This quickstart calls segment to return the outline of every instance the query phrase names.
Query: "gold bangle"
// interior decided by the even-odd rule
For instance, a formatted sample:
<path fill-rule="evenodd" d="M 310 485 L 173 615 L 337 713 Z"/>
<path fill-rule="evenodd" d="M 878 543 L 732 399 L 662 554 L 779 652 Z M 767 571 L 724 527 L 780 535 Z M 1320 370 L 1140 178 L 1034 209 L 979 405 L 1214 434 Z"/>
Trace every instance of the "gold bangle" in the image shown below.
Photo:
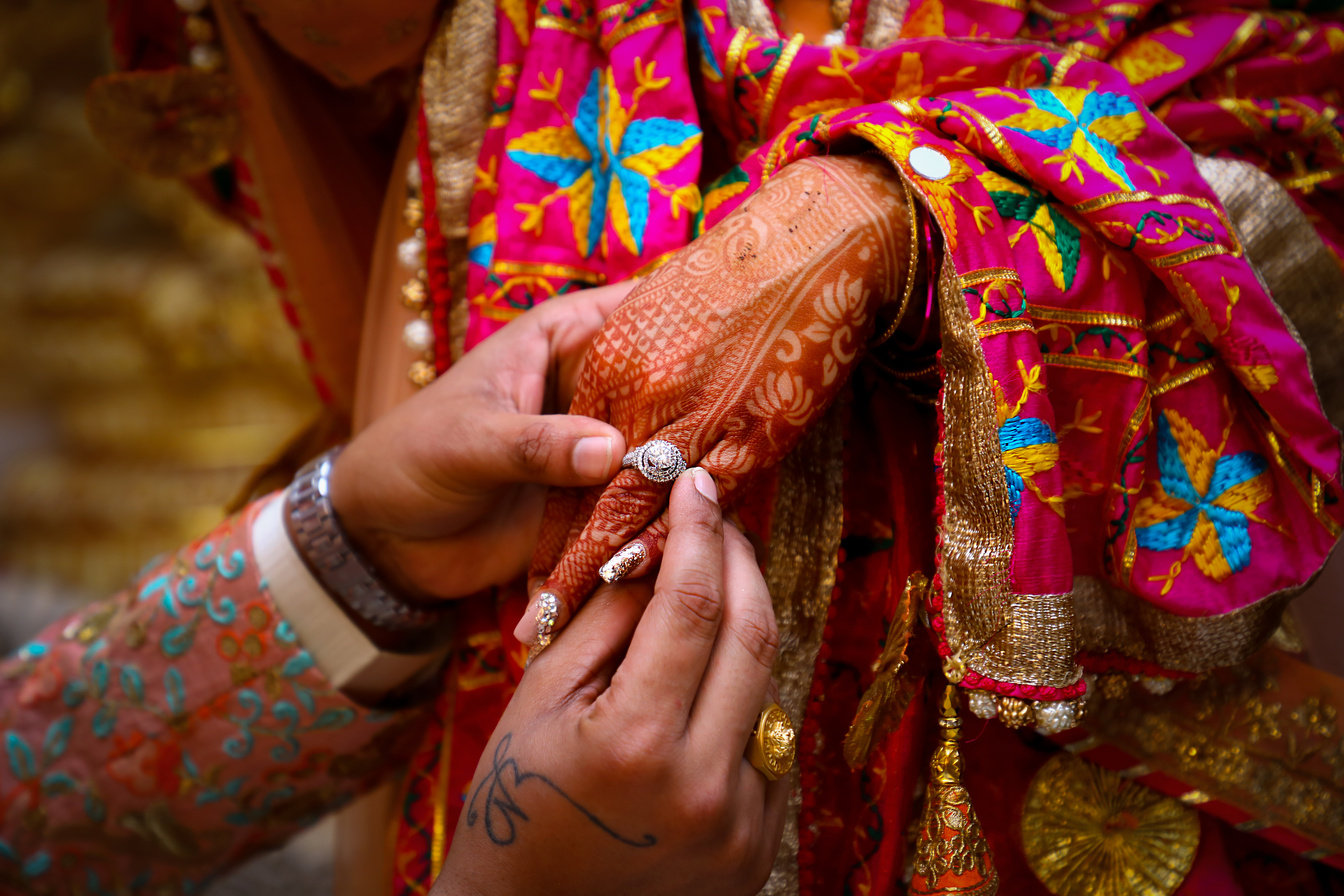
<path fill-rule="evenodd" d="M 900 174 L 900 181 L 906 201 L 908 212 L 910 236 L 910 248 L 903 294 L 895 319 L 881 336 L 869 344 L 870 349 L 881 346 L 893 337 L 907 312 L 914 288 L 916 277 L 916 266 L 918 262 L 918 225 L 917 212 L 912 193 L 904 175 Z"/>

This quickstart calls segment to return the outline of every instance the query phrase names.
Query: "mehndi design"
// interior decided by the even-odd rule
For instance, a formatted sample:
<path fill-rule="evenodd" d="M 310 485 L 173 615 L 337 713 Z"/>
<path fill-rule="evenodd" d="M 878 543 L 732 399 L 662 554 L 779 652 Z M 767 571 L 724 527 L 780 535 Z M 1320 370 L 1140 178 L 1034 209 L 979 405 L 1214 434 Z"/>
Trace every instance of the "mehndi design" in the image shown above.
<path fill-rule="evenodd" d="M 882 301 L 900 297 L 908 254 L 908 213 L 898 178 L 885 164 L 864 156 L 808 161 L 785 169 L 720 225 L 673 257 L 612 315 L 588 355 L 571 411 L 611 422 L 633 447 L 657 438 L 678 445 L 688 461 L 714 474 L 724 506 L 730 506 L 753 476 L 776 465 L 836 395 L 859 356 Z M 599 567 L 637 534 L 651 561 L 658 558 L 667 524 L 661 515 L 670 486 L 649 481 L 635 469 L 623 470 L 606 489 L 555 491 L 548 504 L 531 573 L 562 601 L 560 626 L 597 582 Z"/>

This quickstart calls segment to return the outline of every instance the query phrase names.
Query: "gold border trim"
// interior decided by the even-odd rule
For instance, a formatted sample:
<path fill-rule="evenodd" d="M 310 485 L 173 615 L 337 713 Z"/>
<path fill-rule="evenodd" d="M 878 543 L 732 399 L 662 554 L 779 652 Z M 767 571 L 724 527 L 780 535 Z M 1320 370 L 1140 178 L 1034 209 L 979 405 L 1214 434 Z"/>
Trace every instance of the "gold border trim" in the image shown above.
<path fill-rule="evenodd" d="M 1129 377 L 1142 380 L 1146 383 L 1150 380 L 1146 366 L 1133 361 L 1071 354 L 1043 353 L 1042 357 L 1043 363 L 1049 366 L 1066 367 Z"/>
<path fill-rule="evenodd" d="M 1121 327 L 1139 330 L 1146 329 L 1144 321 L 1136 317 L 1110 312 L 1096 312 L 1054 307 L 1029 303 L 1028 312 L 1036 322 L 1073 324 L 1096 326 Z"/>

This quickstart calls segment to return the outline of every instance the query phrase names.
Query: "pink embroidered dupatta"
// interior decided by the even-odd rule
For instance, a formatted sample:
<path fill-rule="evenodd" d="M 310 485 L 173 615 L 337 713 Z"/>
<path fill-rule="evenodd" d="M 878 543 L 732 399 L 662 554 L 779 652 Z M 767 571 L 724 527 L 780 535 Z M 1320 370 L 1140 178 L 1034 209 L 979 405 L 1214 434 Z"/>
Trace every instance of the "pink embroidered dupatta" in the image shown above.
<path fill-rule="evenodd" d="M 797 158 L 872 145 L 898 167 L 934 219 L 942 251 L 936 278 L 942 329 L 937 574 L 928 609 L 948 671 L 968 687 L 1031 700 L 1065 700 L 1083 693 L 1082 666 L 1163 674 L 1198 671 L 1240 661 L 1272 632 L 1283 604 L 1318 569 L 1340 531 L 1338 435 L 1323 415 L 1303 346 L 1267 291 L 1191 149 L 1162 122 L 1163 115 L 1208 149 L 1272 162 L 1311 147 L 1316 185 L 1330 186 L 1338 132 L 1322 126 L 1313 93 L 1341 52 L 1339 27 L 1287 12 L 1155 13 L 1173 21 L 1134 37 L 1148 10 L 1019 9 L 1013 4 L 928 0 L 910 11 L 905 32 L 978 35 L 903 39 L 877 50 L 852 46 L 872 29 L 856 11 L 841 46 L 813 46 L 733 26 L 742 16 L 721 2 L 702 2 L 684 20 L 677 3 L 500 5 L 498 77 L 471 207 L 468 346 L 548 295 L 650 271 L 702 228 L 713 226 L 758 184 Z M 1261 105 L 1236 93 L 1232 71 L 1262 69 L 1266 51 L 1287 43 L 1302 51 L 1292 80 L 1274 86 L 1301 92 L 1276 120 L 1281 136 L 1248 151 L 1233 141 L 1255 127 Z M 1194 87 L 1170 93 L 1178 71 L 1234 94 L 1199 100 Z M 1294 176 L 1301 206 L 1331 208 L 1328 188 L 1306 193 Z M 1225 110 L 1221 132 L 1210 133 L 1210 108 Z M 1016 36 L 1069 42 L 1067 47 L 995 38 Z"/>

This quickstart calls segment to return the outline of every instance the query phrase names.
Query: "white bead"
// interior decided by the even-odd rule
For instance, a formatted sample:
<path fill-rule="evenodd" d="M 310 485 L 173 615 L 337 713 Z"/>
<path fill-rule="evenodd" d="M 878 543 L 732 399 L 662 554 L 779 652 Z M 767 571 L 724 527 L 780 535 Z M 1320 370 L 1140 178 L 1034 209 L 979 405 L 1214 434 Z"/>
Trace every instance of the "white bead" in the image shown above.
<path fill-rule="evenodd" d="M 911 150 L 909 157 L 909 163 L 916 173 L 929 180 L 941 180 L 951 174 L 951 163 L 943 153 L 936 149 L 926 146 L 918 146 Z"/>
<path fill-rule="evenodd" d="M 417 271 L 425 265 L 425 244 L 424 239 L 418 236 L 412 236 L 401 241 L 397 248 L 399 262 L 405 268 L 412 271 Z"/>
<path fill-rule="evenodd" d="M 198 13 L 204 10 L 208 4 L 208 0 L 175 0 L 176 6 L 185 13 L 192 14 Z"/>
<path fill-rule="evenodd" d="M 993 695 L 986 691 L 974 690 L 969 692 L 968 703 L 971 712 L 979 718 L 988 719 L 994 718 L 997 714 L 997 706 Z"/>
<path fill-rule="evenodd" d="M 406 174 L 406 180 L 409 188 L 418 192 L 422 185 L 422 179 L 420 167 L 418 160 L 412 159 L 408 164 Z"/>
<path fill-rule="evenodd" d="M 209 44 L 199 44 L 191 48 L 189 56 L 190 62 L 193 68 L 207 72 L 213 72 L 221 66 L 223 61 L 223 55 L 217 47 Z"/>
<path fill-rule="evenodd" d="M 402 337 L 406 346 L 415 352 L 427 352 L 434 346 L 434 332 L 430 323 L 420 318 L 416 318 L 408 322 L 404 327 Z"/>
<path fill-rule="evenodd" d="M 1139 682 L 1144 689 L 1150 693 L 1156 695 L 1164 695 L 1170 692 L 1174 687 L 1176 682 L 1172 679 L 1163 677 L 1139 676 Z"/>
<path fill-rule="evenodd" d="M 827 33 L 823 38 L 822 45 L 830 47 L 841 46 L 845 45 L 845 34 L 843 29 L 837 28 Z"/>
<path fill-rule="evenodd" d="M 1042 701 L 1035 704 L 1035 711 L 1038 730 L 1042 733 L 1048 735 L 1056 734 L 1073 727 L 1077 724 L 1076 715 L 1073 705 L 1070 701 Z"/>

